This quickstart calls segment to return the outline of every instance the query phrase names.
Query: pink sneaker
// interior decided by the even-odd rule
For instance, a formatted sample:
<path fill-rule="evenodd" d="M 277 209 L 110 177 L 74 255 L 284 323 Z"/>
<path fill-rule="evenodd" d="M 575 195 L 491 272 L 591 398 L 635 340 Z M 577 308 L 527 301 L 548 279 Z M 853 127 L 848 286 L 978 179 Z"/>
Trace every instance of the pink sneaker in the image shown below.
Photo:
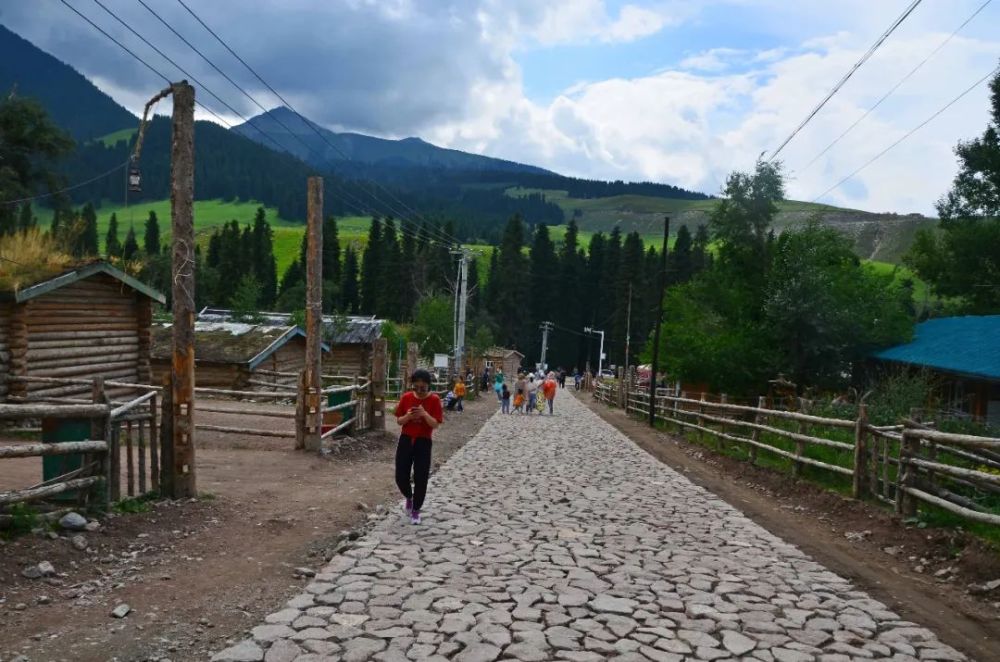
<path fill-rule="evenodd" d="M 412 524 L 417 525 L 421 524 L 421 516 L 419 511 L 415 510 L 411 512 L 411 520 Z"/>

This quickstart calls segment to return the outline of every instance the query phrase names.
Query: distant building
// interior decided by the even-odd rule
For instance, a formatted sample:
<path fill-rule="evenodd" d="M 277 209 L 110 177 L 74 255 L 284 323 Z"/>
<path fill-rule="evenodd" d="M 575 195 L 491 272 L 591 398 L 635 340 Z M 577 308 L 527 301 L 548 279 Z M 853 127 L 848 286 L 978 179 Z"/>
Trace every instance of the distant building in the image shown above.
<path fill-rule="evenodd" d="M 525 357 L 523 354 L 513 349 L 498 347 L 492 347 L 484 352 L 482 357 L 483 365 L 489 372 L 492 378 L 498 368 L 502 369 L 504 375 L 508 378 L 516 376 Z"/>
<path fill-rule="evenodd" d="M 43 266 L 28 282 L 14 283 L 7 278 L 0 280 L 0 374 L 47 379 L 51 381 L 0 381 L 0 402 L 8 397 L 55 398 L 91 398 L 92 386 L 86 381 L 101 377 L 108 381 L 147 384 L 150 379 L 150 330 L 153 302 L 164 304 L 165 296 L 102 260 L 58 269 L 45 275 Z M 115 396 L 121 390 L 109 387 L 108 393 Z"/>
<path fill-rule="evenodd" d="M 917 325 L 912 342 L 877 352 L 873 357 L 880 361 L 927 369 L 940 377 L 944 402 L 947 407 L 988 422 L 992 425 L 1000 426 L 1000 315 L 987 316 L 967 316 L 932 319 Z"/>

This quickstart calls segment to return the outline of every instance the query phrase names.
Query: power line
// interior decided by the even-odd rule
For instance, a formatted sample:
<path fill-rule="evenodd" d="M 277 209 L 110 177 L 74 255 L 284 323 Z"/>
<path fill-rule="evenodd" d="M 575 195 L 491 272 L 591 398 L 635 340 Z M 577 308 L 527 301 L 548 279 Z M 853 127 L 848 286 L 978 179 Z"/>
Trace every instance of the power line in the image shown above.
<path fill-rule="evenodd" d="M 844 131 L 803 167 L 799 172 L 803 172 L 810 167 L 850 132 L 924 65 L 941 50 L 993 0 L 986 0 L 960 25 L 931 52 L 903 77 L 884 95 L 879 99 Z"/>
<path fill-rule="evenodd" d="M 109 170 L 88 180 L 51 192 L 34 196 L 0 202 L 0 205 L 11 205 L 28 202 L 55 196 L 87 185 L 104 178 L 127 166 L 130 161 L 126 161 Z"/>
<path fill-rule="evenodd" d="M 772 161 L 793 138 L 804 128 L 851 77 L 876 51 L 892 33 L 916 8 L 922 0 L 914 0 L 909 6 L 872 45 L 819 103 L 779 146 L 767 160 Z"/>
<path fill-rule="evenodd" d="M 59 0 L 68 8 L 131 56 L 169 84 L 172 83 L 170 79 L 160 71 L 151 65 L 129 48 L 71 5 L 65 0 Z M 134 34 L 168 61 L 180 70 L 183 74 L 188 75 L 183 69 L 161 51 L 151 44 L 123 21 L 113 14 L 97 0 L 94 1 L 120 22 Z M 223 125 L 229 129 L 233 128 L 231 124 L 221 117 L 211 109 L 201 103 L 196 101 L 198 105 L 218 119 Z M 349 207 L 353 207 L 362 214 L 371 214 L 371 211 L 357 207 L 353 204 L 349 203 L 341 198 Z M 280 148 L 280 146 L 270 135 L 256 127 L 254 127 L 273 142 Z M 217 99 L 229 108 L 229 106 L 220 99 L 206 87 L 205 89 Z M 191 77 L 195 82 L 204 87 L 199 81 Z M 107 176 L 108 173 L 106 173 L 100 177 Z M 84 185 L 80 184 L 75 187 Z M 252 126 L 254 125 L 248 121 Z"/>
<path fill-rule="evenodd" d="M 308 120 L 304 117 L 253 68 L 240 56 L 182 0 L 177 0 L 180 5 L 200 24 L 234 57 L 292 112 L 323 141 L 348 161 L 353 160 L 341 148 L 331 141 Z M 377 187 L 401 206 L 425 222 L 430 223 L 418 213 L 394 196 L 391 192 L 376 181 L 372 181 L 373 185 Z M 430 224 L 431 230 L 437 234 L 439 238 L 451 243 L 460 244 L 458 240 Z M 369 195 L 376 199 L 375 195 L 368 190 Z"/>
<path fill-rule="evenodd" d="M 922 122 L 913 128 L 852 172 L 812 200 L 814 203 L 850 179 L 873 163 L 914 133 L 929 123 L 992 76 L 1000 74 L 1000 67 L 997 67 L 978 80 Z"/>
<path fill-rule="evenodd" d="M 332 165 L 330 161 L 308 144 L 296 133 L 227 74 L 209 58 L 148 5 L 144 0 L 136 0 L 163 25 L 222 76 L 235 88 L 283 128 L 308 151 L 317 155 Z M 242 118 L 263 136 L 271 140 L 279 149 L 283 149 L 274 137 L 265 132 L 251 121 Z M 395 209 L 373 196 L 373 198 L 387 207 L 394 215 L 399 211 Z M 349 195 L 346 187 L 332 180 L 333 183 L 341 188 L 342 193 Z M 405 221 L 412 224 L 416 232 L 415 225 L 408 219 L 402 217 L 400 221 L 401 226 Z M 374 215 L 370 210 L 366 213 Z M 358 199 L 351 196 L 357 203 Z M 406 230 L 401 227 L 401 231 Z"/>

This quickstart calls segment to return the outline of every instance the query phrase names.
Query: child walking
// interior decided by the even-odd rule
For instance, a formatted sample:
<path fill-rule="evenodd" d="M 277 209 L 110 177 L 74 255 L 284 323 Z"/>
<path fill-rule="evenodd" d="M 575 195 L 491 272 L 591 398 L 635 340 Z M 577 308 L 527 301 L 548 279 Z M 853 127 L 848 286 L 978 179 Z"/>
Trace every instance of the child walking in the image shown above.
<path fill-rule="evenodd" d="M 412 390 L 405 393 L 400 399 L 395 412 L 401 431 L 397 446 L 395 462 L 395 481 L 406 500 L 405 509 L 413 524 L 421 524 L 420 513 L 426 494 L 431 464 L 432 440 L 433 431 L 443 422 L 442 404 L 438 395 L 430 392 L 431 377 L 428 371 L 420 369 L 415 371 L 411 377 Z"/>
<path fill-rule="evenodd" d="M 506 384 L 503 384 L 502 389 L 501 395 L 502 399 L 502 413 L 510 414 L 511 394 Z"/>

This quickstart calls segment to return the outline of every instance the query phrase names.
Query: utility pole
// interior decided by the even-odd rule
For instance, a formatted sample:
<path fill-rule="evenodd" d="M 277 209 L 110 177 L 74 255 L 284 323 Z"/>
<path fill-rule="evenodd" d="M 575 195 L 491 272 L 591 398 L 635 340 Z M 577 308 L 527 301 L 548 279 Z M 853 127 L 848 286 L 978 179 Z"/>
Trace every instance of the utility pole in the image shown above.
<path fill-rule="evenodd" d="M 630 324 L 631 314 L 632 292 L 632 284 L 630 281 L 628 289 L 627 312 L 627 323 L 625 345 L 625 373 L 627 376 L 630 360 Z"/>
<path fill-rule="evenodd" d="M 454 357 L 455 374 L 461 378 L 465 353 L 465 341 L 468 289 L 468 275 L 469 253 L 467 249 L 460 248 L 452 252 L 459 255 L 459 269 L 458 286 L 456 291 L 457 319 L 455 334 Z"/>
<path fill-rule="evenodd" d="M 601 373 L 604 355 L 603 351 L 605 331 L 601 330 L 597 330 L 590 327 L 585 327 L 584 331 L 587 333 L 596 334 L 600 334 L 600 341 L 598 361 L 597 376 L 599 377 Z"/>
<path fill-rule="evenodd" d="M 549 331 L 551 331 L 553 327 L 553 323 L 549 321 L 543 321 L 539 328 L 543 331 L 540 362 L 542 370 L 547 371 L 546 357 L 547 351 L 547 339 Z"/>
<path fill-rule="evenodd" d="M 194 322 L 195 308 L 195 244 L 193 224 L 194 160 L 194 115 L 195 89 L 185 81 L 170 85 L 173 99 L 171 161 L 172 300 L 171 429 L 172 439 L 173 476 L 170 486 L 173 498 L 187 498 L 196 496 L 194 400 L 195 376 Z"/>
<path fill-rule="evenodd" d="M 304 443 L 306 451 L 319 451 L 321 446 L 322 417 L 321 394 L 322 389 L 321 372 L 322 288 L 322 245 L 323 177 L 308 177 L 307 193 L 306 312 L 306 348 L 304 385 L 305 389 L 305 420 Z"/>
<path fill-rule="evenodd" d="M 656 315 L 649 390 L 650 394 L 649 404 L 649 423 L 651 427 L 655 426 L 656 398 L 656 378 L 659 356 L 659 351 L 661 328 L 663 313 L 663 300 L 665 292 L 666 282 L 667 258 L 670 217 L 664 216 L 664 230 L 659 280 L 657 311 Z"/>

